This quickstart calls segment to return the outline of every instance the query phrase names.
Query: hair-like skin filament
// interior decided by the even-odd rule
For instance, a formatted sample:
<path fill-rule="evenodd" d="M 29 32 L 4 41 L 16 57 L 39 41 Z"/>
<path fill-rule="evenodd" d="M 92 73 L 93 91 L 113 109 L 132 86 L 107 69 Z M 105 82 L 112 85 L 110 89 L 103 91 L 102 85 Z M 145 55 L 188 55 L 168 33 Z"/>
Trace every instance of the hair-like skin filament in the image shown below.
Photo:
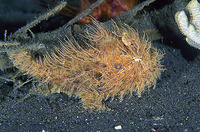
<path fill-rule="evenodd" d="M 163 57 L 163 53 L 151 46 L 150 42 L 149 42 L 143 38 L 140 38 L 138 33 L 133 29 L 127 25 L 123 25 L 120 29 L 116 24 L 112 24 L 112 31 L 108 30 L 104 24 L 100 23 L 93 19 L 94 26 L 89 25 L 84 37 L 88 39 L 88 48 L 81 47 L 76 41 L 72 41 L 68 38 L 64 41 L 59 40 L 62 48 L 55 48 L 55 52 L 51 53 L 44 53 L 44 57 L 37 60 L 34 59 L 28 51 L 24 50 L 20 52 L 9 52 L 9 55 L 15 66 L 25 73 L 40 79 L 45 83 L 49 83 L 53 86 L 48 93 L 49 94 L 59 92 L 63 92 L 69 95 L 73 94 L 81 98 L 84 108 L 102 110 L 106 108 L 101 102 L 109 97 L 113 99 L 115 95 L 119 95 L 122 100 L 124 95 L 130 93 L 130 97 L 134 91 L 140 97 L 141 93 L 150 87 L 156 85 L 156 80 L 160 77 L 162 69 L 161 60 Z"/>

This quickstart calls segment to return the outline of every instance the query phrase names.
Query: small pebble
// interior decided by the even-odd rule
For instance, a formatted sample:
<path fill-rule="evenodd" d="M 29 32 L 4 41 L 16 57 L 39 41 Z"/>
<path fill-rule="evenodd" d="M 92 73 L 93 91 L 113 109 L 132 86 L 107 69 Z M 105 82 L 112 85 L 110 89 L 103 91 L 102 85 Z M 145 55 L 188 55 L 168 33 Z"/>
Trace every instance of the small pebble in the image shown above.
<path fill-rule="evenodd" d="M 123 126 L 119 125 L 114 127 L 116 131 L 117 130 L 121 130 L 123 128 L 121 127 Z"/>

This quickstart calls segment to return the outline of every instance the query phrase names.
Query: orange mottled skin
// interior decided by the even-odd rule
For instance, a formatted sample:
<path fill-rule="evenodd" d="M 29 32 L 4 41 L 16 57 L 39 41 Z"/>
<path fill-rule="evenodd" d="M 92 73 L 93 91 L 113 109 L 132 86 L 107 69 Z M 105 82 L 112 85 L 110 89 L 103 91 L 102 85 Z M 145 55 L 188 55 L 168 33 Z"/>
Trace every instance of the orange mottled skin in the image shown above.
<path fill-rule="evenodd" d="M 105 106 L 102 104 L 102 100 L 106 100 L 109 96 L 113 98 L 117 94 L 122 100 L 124 95 L 130 93 L 131 96 L 133 92 L 140 96 L 142 92 L 152 86 L 156 86 L 156 81 L 160 76 L 163 69 L 160 61 L 163 57 L 163 54 L 157 49 L 152 47 L 150 42 L 149 42 L 143 38 L 140 38 L 138 33 L 130 27 L 124 24 L 121 29 L 115 24 L 112 25 L 113 29 L 111 31 L 107 29 L 105 25 L 94 20 L 93 19 L 94 26 L 90 26 L 85 32 L 85 38 L 89 40 L 88 48 L 84 49 L 77 42 L 73 43 L 69 40 L 61 43 L 61 48 L 56 48 L 56 53 L 44 54 L 44 58 L 35 60 L 28 51 L 24 50 L 20 52 L 10 52 L 9 55 L 15 66 L 27 74 L 40 78 L 43 82 L 52 84 L 53 87 L 49 88 L 48 94 L 63 92 L 70 95 L 74 94 L 80 97 L 85 109 L 91 109 L 104 110 Z"/>

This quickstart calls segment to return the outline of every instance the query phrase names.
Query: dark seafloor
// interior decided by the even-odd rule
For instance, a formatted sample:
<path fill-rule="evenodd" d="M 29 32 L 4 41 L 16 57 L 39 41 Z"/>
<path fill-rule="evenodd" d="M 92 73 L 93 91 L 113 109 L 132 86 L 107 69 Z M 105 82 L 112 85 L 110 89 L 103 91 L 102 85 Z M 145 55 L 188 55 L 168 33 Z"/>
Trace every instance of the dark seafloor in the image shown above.
<path fill-rule="evenodd" d="M 150 12 L 151 20 L 154 25 L 158 30 L 162 37 L 161 39 L 152 41 L 152 45 L 164 51 L 165 55 L 162 63 L 167 70 L 162 73 L 161 77 L 158 81 L 155 89 L 150 89 L 149 91 L 145 91 L 140 98 L 134 94 L 129 99 L 128 94 L 121 103 L 117 97 L 112 102 L 106 101 L 105 105 L 111 109 L 110 111 L 96 112 L 89 112 L 83 109 L 79 99 L 69 96 L 63 93 L 50 95 L 46 97 L 38 95 L 32 95 L 21 102 L 19 104 L 13 105 L 16 100 L 26 96 L 32 84 L 29 83 L 18 89 L 14 89 L 14 82 L 2 79 L 0 79 L 0 132 L 17 131 L 44 132 L 61 131 L 71 131 L 69 132 L 84 131 L 100 132 L 111 131 L 117 131 L 114 127 L 121 125 L 122 128 L 118 131 L 160 131 L 164 132 L 168 131 L 187 132 L 196 132 L 200 131 L 200 63 L 200 59 L 199 50 L 192 48 L 185 42 L 184 38 L 178 30 L 174 21 L 173 16 L 176 11 L 185 6 L 179 5 L 182 1 L 181 0 L 173 1 L 173 0 L 162 3 L 162 0 L 158 0 L 156 4 L 150 5 L 146 10 Z M 15 15 L 11 15 L 15 10 L 14 6 L 9 3 L 7 8 L 1 8 L 0 17 L 0 21 L 1 39 L 3 39 L 3 33 L 5 29 L 14 32 L 28 21 L 40 11 L 34 4 L 30 5 L 33 2 L 30 0 L 25 2 L 28 6 L 23 6 L 26 12 L 21 7 L 20 9 L 16 8 Z M 0 76 L 7 78 L 14 76 L 17 70 L 16 68 L 9 68 L 3 71 L 0 71 Z M 27 79 L 23 74 L 16 81 L 23 81 Z M 0 0 L 0 8 L 6 1 L 4 0 Z M 21 19 L 12 19 L 12 17 L 17 17 Z M 24 0 L 21 0 L 17 2 L 24 2 Z M 9 8 L 13 8 L 13 12 L 9 9 Z M 155 7 L 153 10 L 149 8 Z M 10 2 L 15 2 L 11 0 Z M 141 20 L 146 20 L 142 18 Z"/>

